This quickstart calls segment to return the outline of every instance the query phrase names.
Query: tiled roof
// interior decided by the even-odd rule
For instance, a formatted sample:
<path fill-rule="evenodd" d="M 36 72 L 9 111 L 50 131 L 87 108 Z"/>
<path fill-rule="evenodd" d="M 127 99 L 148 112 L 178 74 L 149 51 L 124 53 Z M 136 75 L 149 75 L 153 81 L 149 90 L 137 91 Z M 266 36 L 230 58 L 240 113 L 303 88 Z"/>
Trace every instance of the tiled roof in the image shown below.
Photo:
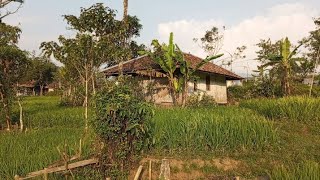
<path fill-rule="evenodd" d="M 143 70 L 161 70 L 161 67 L 148 56 L 142 56 L 137 58 L 127 61 L 123 63 L 123 67 L 122 69 L 124 74 L 130 74 Z M 243 78 L 230 71 L 225 69 L 210 62 L 206 63 L 206 64 L 199 68 L 199 71 L 206 72 L 206 73 L 215 74 L 225 75 L 228 81 L 229 80 L 238 80 L 243 79 Z M 191 54 L 184 53 L 185 57 L 185 58 L 190 64 L 191 68 L 194 67 L 202 61 L 204 59 L 202 59 Z M 119 70 L 118 65 L 107 68 L 103 72 L 107 75 L 117 75 Z"/>

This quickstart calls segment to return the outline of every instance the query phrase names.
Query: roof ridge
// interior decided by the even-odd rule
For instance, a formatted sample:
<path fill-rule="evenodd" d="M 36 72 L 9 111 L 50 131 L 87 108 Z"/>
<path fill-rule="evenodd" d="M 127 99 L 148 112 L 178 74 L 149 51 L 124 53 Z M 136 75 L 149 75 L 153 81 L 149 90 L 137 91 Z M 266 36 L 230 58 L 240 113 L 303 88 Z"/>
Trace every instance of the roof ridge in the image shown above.
<path fill-rule="evenodd" d="M 140 56 L 129 60 L 124 62 L 123 65 L 130 62 L 141 59 L 142 58 L 148 56 L 148 54 L 142 56 Z M 103 71 L 101 72 L 106 71 L 108 70 L 116 67 L 120 65 L 118 64 L 111 66 L 106 68 L 102 70 Z"/>

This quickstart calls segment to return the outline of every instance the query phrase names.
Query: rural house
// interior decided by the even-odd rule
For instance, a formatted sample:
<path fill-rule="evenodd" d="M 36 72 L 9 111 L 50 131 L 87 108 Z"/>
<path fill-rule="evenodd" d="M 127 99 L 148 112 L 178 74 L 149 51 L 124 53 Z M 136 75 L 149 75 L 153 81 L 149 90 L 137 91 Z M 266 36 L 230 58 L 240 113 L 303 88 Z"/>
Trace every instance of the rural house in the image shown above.
<path fill-rule="evenodd" d="M 123 74 L 131 75 L 141 81 L 144 88 L 147 100 L 151 101 L 157 104 L 172 104 L 172 98 L 169 92 L 168 85 L 168 81 L 163 72 L 160 66 L 149 57 L 146 55 L 124 62 L 122 66 Z M 243 79 L 243 78 L 221 67 L 209 62 L 204 65 L 195 73 L 199 77 L 197 81 L 193 82 L 188 82 L 188 95 L 191 95 L 195 93 L 207 94 L 213 97 L 217 103 L 223 104 L 227 103 L 227 80 L 239 80 Z M 202 59 L 191 54 L 185 54 L 184 55 L 186 60 L 190 63 L 191 68 L 194 67 L 202 61 Z M 116 65 L 103 70 L 107 77 L 118 76 L 118 72 L 119 70 L 118 65 Z M 149 88 L 152 87 L 152 90 Z"/>

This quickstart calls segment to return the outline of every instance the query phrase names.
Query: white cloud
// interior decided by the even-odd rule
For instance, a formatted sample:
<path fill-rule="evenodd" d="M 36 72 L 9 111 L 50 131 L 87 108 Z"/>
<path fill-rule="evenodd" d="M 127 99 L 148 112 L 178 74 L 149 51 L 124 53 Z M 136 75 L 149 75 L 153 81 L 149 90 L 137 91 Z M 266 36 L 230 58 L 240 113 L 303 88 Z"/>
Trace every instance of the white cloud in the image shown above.
<path fill-rule="evenodd" d="M 253 59 L 256 57 L 255 53 L 258 48 L 254 46 L 262 39 L 271 38 L 272 41 L 278 40 L 287 36 L 294 43 L 296 43 L 304 37 L 308 35 L 309 32 L 315 28 L 312 18 L 318 16 L 319 12 L 313 8 L 300 3 L 295 3 L 293 4 L 281 4 L 268 9 L 260 15 L 250 18 L 244 20 L 227 28 L 225 32 L 224 46 L 223 49 L 232 53 L 238 46 L 246 45 L 248 48 L 245 53 L 248 59 Z M 193 38 L 202 36 L 206 30 L 210 29 L 213 26 L 222 27 L 224 23 L 223 21 L 217 21 L 213 19 L 204 21 L 188 20 L 183 20 L 172 22 L 162 23 L 158 25 L 158 31 L 161 41 L 166 42 L 168 41 L 169 32 L 174 32 L 175 38 L 175 42 L 180 45 L 185 52 L 190 52 L 201 57 L 205 57 L 205 53 L 193 42 Z M 245 62 L 239 63 L 234 64 L 234 71 L 243 75 L 246 70 L 243 68 L 248 64 Z M 257 63 L 253 61 L 248 61 L 251 70 L 256 68 Z"/>

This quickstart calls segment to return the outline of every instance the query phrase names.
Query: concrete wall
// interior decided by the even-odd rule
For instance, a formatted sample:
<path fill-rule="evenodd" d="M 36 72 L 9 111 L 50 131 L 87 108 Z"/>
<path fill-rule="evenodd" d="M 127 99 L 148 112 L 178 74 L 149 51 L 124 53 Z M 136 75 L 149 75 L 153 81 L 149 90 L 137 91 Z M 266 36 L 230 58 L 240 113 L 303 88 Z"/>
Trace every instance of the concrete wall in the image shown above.
<path fill-rule="evenodd" d="M 215 101 L 218 103 L 224 104 L 227 103 L 227 87 L 226 80 L 225 76 L 219 75 L 209 75 L 210 77 L 210 90 L 207 90 L 206 86 L 206 76 L 209 76 L 206 74 L 197 74 L 198 78 L 199 77 L 201 78 L 196 82 L 197 84 L 197 92 L 194 92 L 194 82 L 189 82 L 188 85 L 189 86 L 188 90 L 189 94 L 196 93 L 206 94 L 211 96 L 214 97 Z"/>
<path fill-rule="evenodd" d="M 196 75 L 200 78 L 199 79 L 196 83 L 197 83 L 197 91 L 195 92 L 194 89 L 194 82 L 188 82 L 188 94 L 191 95 L 194 93 L 206 94 L 214 97 L 215 101 L 222 104 L 227 103 L 227 87 L 226 80 L 225 76 L 219 75 L 210 75 L 210 88 L 209 92 L 206 88 L 206 78 L 207 74 L 198 74 Z M 144 76 L 145 77 L 139 77 L 143 86 L 145 90 L 143 93 L 146 95 L 147 100 L 148 100 L 157 104 L 168 104 L 172 103 L 172 99 L 168 89 L 168 82 L 167 78 L 163 77 L 156 78 L 152 78 Z M 148 87 L 152 87 L 153 88 L 148 88 Z"/>

